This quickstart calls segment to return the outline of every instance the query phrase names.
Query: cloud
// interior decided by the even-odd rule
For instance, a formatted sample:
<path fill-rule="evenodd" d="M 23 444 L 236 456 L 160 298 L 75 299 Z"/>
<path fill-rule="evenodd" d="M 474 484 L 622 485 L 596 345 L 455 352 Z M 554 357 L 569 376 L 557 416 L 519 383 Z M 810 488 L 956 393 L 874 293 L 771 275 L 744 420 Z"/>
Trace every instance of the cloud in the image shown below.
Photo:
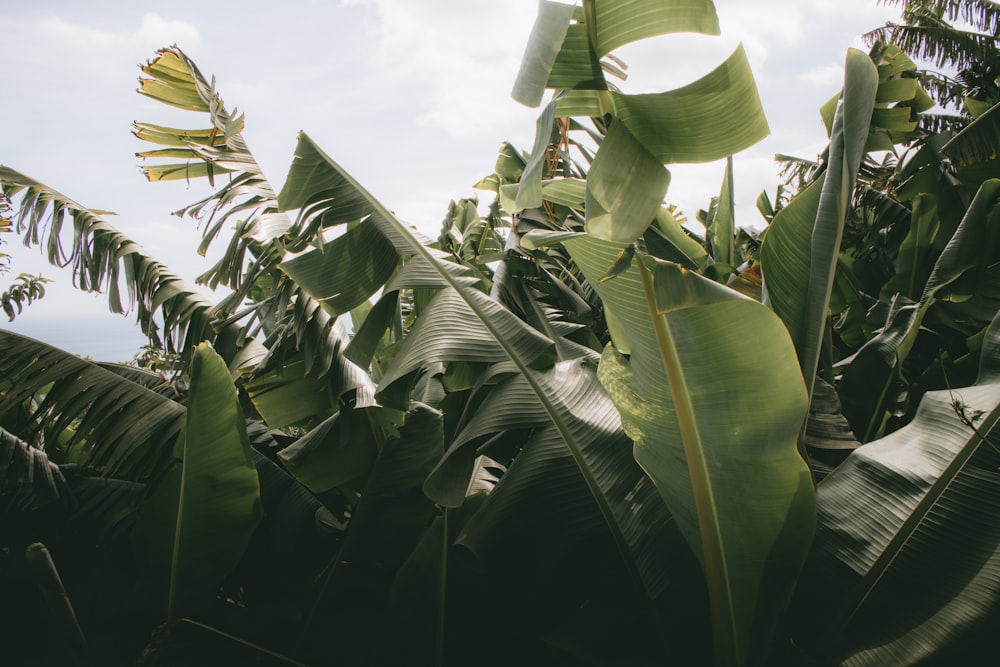
<path fill-rule="evenodd" d="M 102 28 L 87 23 L 71 21 L 56 15 L 34 20 L 14 19 L 5 31 L 5 40 L 9 49 L 17 52 L 22 59 L 29 62 L 58 63 L 72 66 L 74 61 L 81 66 L 87 65 L 89 59 L 80 56 L 112 58 L 122 53 L 138 50 L 149 51 L 164 44 L 183 42 L 190 45 L 200 43 L 200 36 L 196 27 L 190 22 L 166 19 L 155 13 L 145 13 L 138 26 L 131 26 L 117 30 Z"/>
<path fill-rule="evenodd" d="M 387 106 L 406 105 L 420 126 L 443 131 L 455 137 L 474 136 L 482 125 L 509 124 L 520 118 L 509 94 L 537 8 L 535 0 L 521 0 L 506 3 L 501 11 L 493 0 L 465 0 L 459 4 L 449 0 L 429 0 L 417 3 L 410 0 L 342 0 L 343 7 L 370 6 L 376 10 L 377 21 L 372 31 L 373 48 L 366 66 L 370 72 L 369 80 L 378 81 L 377 89 L 369 89 L 367 99 Z"/>
<path fill-rule="evenodd" d="M 10 18 L 5 21 L 3 42 L 0 46 L 0 60 L 15 62 L 23 73 L 46 73 L 55 68 L 64 73 L 84 76 L 89 80 L 118 78 L 133 68 L 135 63 L 152 55 L 155 49 L 174 43 L 196 44 L 200 42 L 199 32 L 194 25 L 186 21 L 168 20 L 155 13 L 145 13 L 137 24 L 108 28 L 106 22 L 102 23 L 72 20 L 53 13 L 40 18 Z M 63 88 L 69 82 L 61 81 L 56 85 Z"/>
<path fill-rule="evenodd" d="M 841 63 L 832 63 L 824 65 L 818 65 L 803 73 L 796 75 L 796 80 L 811 86 L 819 87 L 827 91 L 835 90 L 839 89 L 844 79 L 844 65 Z"/>
<path fill-rule="evenodd" d="M 182 44 L 187 48 L 193 48 L 201 44 L 201 36 L 196 26 L 185 21 L 166 19 L 155 13 L 145 13 L 138 30 L 131 34 L 126 33 L 125 37 L 138 47 L 150 49 L 167 44 Z"/>

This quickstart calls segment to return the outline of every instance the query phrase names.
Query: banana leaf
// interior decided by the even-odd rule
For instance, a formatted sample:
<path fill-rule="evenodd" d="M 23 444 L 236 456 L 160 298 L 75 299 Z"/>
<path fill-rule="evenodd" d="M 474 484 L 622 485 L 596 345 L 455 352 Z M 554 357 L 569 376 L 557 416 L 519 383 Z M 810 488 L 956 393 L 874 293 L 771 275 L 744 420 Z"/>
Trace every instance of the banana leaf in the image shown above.
<path fill-rule="evenodd" d="M 1000 452 L 997 447 L 1000 410 L 1000 321 L 997 317 L 986 332 L 978 381 L 973 386 L 925 393 L 913 422 L 888 436 L 860 447 L 818 487 L 818 532 L 793 607 L 795 643 L 825 664 L 850 665 L 923 664 L 972 664 L 989 650 L 1000 605 Z"/>
<path fill-rule="evenodd" d="M 621 253 L 621 246 L 587 236 L 563 241 L 618 323 L 600 364 L 600 378 L 619 410 L 627 433 L 635 442 L 635 458 L 651 478 L 704 569 L 711 603 L 717 665 L 766 664 L 776 624 L 788 599 L 812 535 L 815 502 L 808 468 L 796 450 L 796 440 L 807 414 L 807 398 L 789 337 L 777 317 L 763 305 L 673 264 L 638 255 L 626 270 L 606 280 L 600 280 Z"/>
<path fill-rule="evenodd" d="M 28 442 L 59 443 L 64 459 L 96 467 L 105 474 L 139 482 L 162 473 L 168 464 L 172 445 L 183 424 L 185 408 L 177 402 L 104 368 L 46 344 L 6 331 L 0 331 L 0 422 L 5 423 L 26 404 L 32 404 L 28 422 L 14 434 Z"/>
<path fill-rule="evenodd" d="M 868 54 L 852 49 L 848 51 L 845 67 L 845 83 L 833 122 L 828 167 L 824 175 L 777 214 L 771 224 L 761 248 L 761 262 L 765 287 L 771 304 L 790 332 L 810 394 L 819 361 L 821 344 L 829 317 L 828 309 L 846 217 L 869 131 L 878 85 L 878 73 Z"/>
<path fill-rule="evenodd" d="M 0 507 L 13 507 L 32 510 L 61 500 L 68 505 L 72 505 L 73 499 L 66 481 L 58 465 L 51 461 L 43 450 L 31 446 L 0 426 Z"/>
<path fill-rule="evenodd" d="M 262 515 L 258 476 L 253 460 L 245 421 L 236 391 L 225 363 L 207 343 L 198 346 L 192 363 L 190 392 L 183 430 L 174 446 L 174 456 L 180 460 L 153 490 L 130 537 L 142 567 L 166 587 L 166 618 L 205 617 L 210 613 L 221 583 L 241 558 Z"/>
<path fill-rule="evenodd" d="M 48 262 L 56 266 L 73 268 L 74 286 L 85 292 L 106 291 L 110 311 L 120 315 L 135 307 L 137 322 L 150 341 L 186 358 L 192 348 L 203 340 L 216 340 L 214 325 L 223 326 L 216 319 L 211 302 L 167 267 L 145 252 L 139 244 L 108 222 L 109 212 L 89 209 L 57 191 L 14 170 L 0 165 L 0 188 L 18 206 L 15 216 L 27 246 L 46 244 Z M 73 223 L 68 250 L 63 229 L 66 222 Z"/>
<path fill-rule="evenodd" d="M 334 555 L 316 588 L 311 609 L 300 626 L 298 654 L 316 665 L 333 651 L 341 660 L 358 665 L 369 652 L 374 651 L 382 628 L 377 621 L 388 602 L 392 579 L 421 539 L 433 517 L 433 505 L 420 491 L 421 483 L 443 450 L 443 416 L 441 412 L 415 402 L 395 437 L 386 439 L 364 483 L 364 487 L 352 510 L 341 547 Z M 329 627 L 338 627 L 342 634 L 333 647 L 329 641 Z"/>
<path fill-rule="evenodd" d="M 540 3 L 538 16 L 529 38 L 512 94 L 516 100 L 529 106 L 539 106 L 546 88 L 607 90 L 607 84 L 603 75 L 601 58 L 617 48 L 642 39 L 672 33 L 694 32 L 712 35 L 719 34 L 718 18 L 712 0 L 703 0 L 679 2 L 675 0 L 585 0 L 582 13 L 567 4 L 544 1 Z"/>
<path fill-rule="evenodd" d="M 586 230 L 589 234 L 614 242 L 630 243 L 642 235 L 661 207 L 669 185 L 670 175 L 660 162 L 644 148 L 620 122 L 613 122 L 603 141 L 588 175 L 585 198 Z"/>

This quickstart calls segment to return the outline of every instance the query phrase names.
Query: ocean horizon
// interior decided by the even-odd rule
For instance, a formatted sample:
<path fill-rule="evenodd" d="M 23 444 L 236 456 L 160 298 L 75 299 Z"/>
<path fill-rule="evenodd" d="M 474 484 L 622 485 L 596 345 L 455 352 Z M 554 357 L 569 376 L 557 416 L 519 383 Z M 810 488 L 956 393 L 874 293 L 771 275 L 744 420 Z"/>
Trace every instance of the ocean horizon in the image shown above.
<path fill-rule="evenodd" d="M 0 323 L 1 329 L 34 339 L 77 355 L 104 362 L 131 362 L 148 341 L 132 317 L 109 313 L 81 314 L 77 312 L 63 316 L 47 313 L 33 312 L 34 303 L 13 321 Z"/>

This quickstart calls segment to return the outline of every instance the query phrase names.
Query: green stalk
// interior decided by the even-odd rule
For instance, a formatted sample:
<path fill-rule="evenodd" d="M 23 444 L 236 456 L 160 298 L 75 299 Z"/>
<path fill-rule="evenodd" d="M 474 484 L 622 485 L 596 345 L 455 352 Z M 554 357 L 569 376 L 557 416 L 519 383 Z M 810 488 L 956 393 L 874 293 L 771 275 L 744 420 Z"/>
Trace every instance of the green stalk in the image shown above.
<path fill-rule="evenodd" d="M 449 537 L 449 508 L 443 507 L 443 529 L 441 567 L 439 586 L 439 598 L 438 621 L 436 629 L 437 635 L 435 644 L 434 665 L 440 667 L 444 666 L 445 642 L 445 628 L 447 612 L 447 586 L 448 558 L 450 542 Z"/>

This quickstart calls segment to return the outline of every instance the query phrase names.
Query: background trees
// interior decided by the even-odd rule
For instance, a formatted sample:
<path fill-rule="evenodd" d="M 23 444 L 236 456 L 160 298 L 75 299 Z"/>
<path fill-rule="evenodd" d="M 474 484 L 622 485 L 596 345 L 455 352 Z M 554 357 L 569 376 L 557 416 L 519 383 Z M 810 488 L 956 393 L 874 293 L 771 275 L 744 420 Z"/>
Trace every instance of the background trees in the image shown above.
<path fill-rule="evenodd" d="M 913 61 L 891 44 L 847 53 L 844 88 L 824 109 L 831 145 L 760 236 L 734 229 L 728 176 L 699 236 L 662 202 L 672 162 L 725 158 L 768 131 L 741 48 L 704 78 L 660 95 L 629 96 L 615 90 L 615 48 L 637 39 L 679 31 L 718 32 L 712 3 L 594 2 L 577 8 L 543 2 L 514 96 L 542 108 L 531 152 L 505 145 L 483 187 L 497 196 L 484 216 L 471 201 L 452 202 L 436 242 L 407 227 L 303 133 L 283 187 L 271 186 L 242 137 L 243 118 L 225 108 L 212 83 L 179 48 L 164 49 L 142 68 L 141 93 L 198 115 L 190 128 L 136 123 L 150 180 L 205 178 L 218 190 L 184 210 L 203 222 L 204 244 L 226 242 L 223 258 L 199 280 L 231 292 L 217 304 L 206 300 L 96 212 L 7 167 L 0 176 L 22 234 L 47 243 L 52 261 L 73 264 L 81 287 L 107 290 L 112 309 L 134 302 L 142 330 L 177 361 L 178 376 L 89 362 L 9 332 L 0 332 L 0 481 L 8 587 L 24 577 L 26 544 L 47 543 L 89 647 L 78 655 L 56 640 L 39 649 L 29 639 L 73 627 L 33 623 L 31 588 L 4 603 L 5 623 L 27 639 L 10 650 L 49 661 L 129 661 L 148 643 L 146 661 L 230 660 L 250 654 L 275 662 L 398 664 L 533 663 L 902 664 L 975 655 L 996 612 L 994 425 L 1000 412 L 993 275 L 998 182 L 956 164 L 952 137 L 919 125 L 930 104 Z"/>

